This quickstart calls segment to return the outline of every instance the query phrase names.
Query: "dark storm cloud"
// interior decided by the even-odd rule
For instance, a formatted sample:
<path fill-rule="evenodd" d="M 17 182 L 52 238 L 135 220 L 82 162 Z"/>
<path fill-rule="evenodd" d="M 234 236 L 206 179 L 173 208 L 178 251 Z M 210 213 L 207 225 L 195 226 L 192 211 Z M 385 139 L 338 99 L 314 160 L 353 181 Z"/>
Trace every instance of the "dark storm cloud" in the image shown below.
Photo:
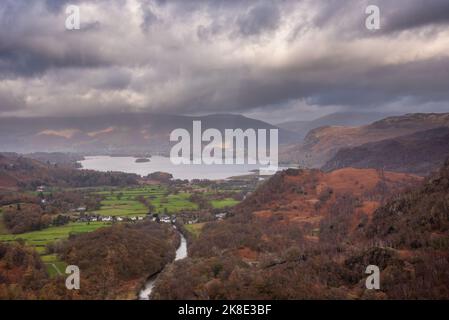
<path fill-rule="evenodd" d="M 280 13 L 278 7 L 273 3 L 260 3 L 254 7 L 247 13 L 239 17 L 237 21 L 241 34 L 248 36 L 257 35 L 263 32 L 275 29 L 278 25 L 280 21 Z"/>
<path fill-rule="evenodd" d="M 79 5 L 83 3 L 87 3 L 100 4 L 106 2 L 103 0 L 44 0 L 45 5 L 49 12 L 54 13 L 60 13 L 61 11 L 65 11 L 66 7 L 69 5 Z M 126 0 L 108 0 L 111 2 L 120 2 L 124 4 Z M 24 1 L 22 0 L 16 0 L 19 1 Z"/>
<path fill-rule="evenodd" d="M 449 1 L 445 0 L 434 0 L 430 1 L 414 0 L 409 0 L 408 3 L 404 3 L 391 13 L 388 17 L 388 22 L 386 26 L 386 31 L 402 31 L 430 25 L 434 26 L 436 25 L 449 24 Z"/>
<path fill-rule="evenodd" d="M 375 5 L 379 7 L 381 15 L 381 31 L 371 36 L 379 36 L 386 33 L 406 31 L 424 27 L 443 25 L 449 24 L 449 1 L 445 0 L 433 0 L 429 1 L 417 0 L 329 0 L 325 2 L 316 2 L 315 6 L 319 8 L 318 12 L 313 19 L 314 26 L 321 28 L 330 27 L 345 33 L 341 36 L 354 36 L 358 37 L 362 34 L 369 34 L 364 27 L 365 15 L 361 14 L 365 12 L 365 8 L 369 5 Z"/>
<path fill-rule="evenodd" d="M 17 0 L 12 1 L 7 0 L 0 12 L 0 78 L 20 76 L 40 76 L 49 69 L 56 68 L 70 68 L 74 67 L 89 68 L 106 65 L 110 63 L 96 49 L 93 44 L 82 37 L 81 32 L 72 33 L 64 29 L 64 19 L 53 19 L 54 24 L 47 24 L 42 19 L 38 29 L 33 25 L 34 19 L 39 22 L 39 14 L 48 12 L 39 6 L 40 2 L 29 3 L 29 1 Z M 47 0 L 44 7 L 56 12 L 70 1 L 54 0 Z M 94 31 L 99 28 L 99 22 L 94 21 L 83 25 L 82 32 Z M 77 0 L 70 3 L 77 3 Z"/>
<path fill-rule="evenodd" d="M 278 108 L 278 104 L 293 100 L 303 99 L 312 105 L 328 106 L 339 105 L 361 109 L 369 109 L 406 98 L 411 99 L 419 103 L 449 101 L 449 92 L 447 85 L 449 81 L 449 58 L 407 63 L 381 67 L 365 67 L 362 61 L 353 61 L 351 68 L 346 66 L 346 73 L 335 67 L 340 61 L 335 60 L 332 67 L 316 72 L 312 71 L 308 72 L 296 73 L 294 68 L 285 72 L 273 73 L 268 70 L 258 77 L 244 76 L 240 78 L 232 77 L 227 83 L 224 79 L 220 83 L 224 86 L 220 89 L 230 94 L 221 107 L 231 111 L 246 110 L 262 106 Z M 197 113 L 211 105 L 211 100 L 202 99 L 197 101 L 186 101 L 187 105 L 191 106 L 188 111 Z"/>
<path fill-rule="evenodd" d="M 6 77 L 24 76 L 28 77 L 37 76 L 52 68 L 69 68 L 73 67 L 82 68 L 89 68 L 107 65 L 107 61 L 104 61 L 101 57 L 78 50 L 75 47 L 62 55 L 56 56 L 46 51 L 35 48 L 23 47 L 19 45 L 17 46 L 8 46 L 0 51 L 0 79 Z"/>
<path fill-rule="evenodd" d="M 444 59 L 428 60 L 416 62 L 400 64 L 392 66 L 377 67 L 358 74 L 348 75 L 342 75 L 338 83 L 329 83 L 328 90 L 321 90 L 318 94 L 309 96 L 309 102 L 312 104 L 325 105 L 333 105 L 337 104 L 365 108 L 369 108 L 373 107 L 405 98 L 411 98 L 416 101 L 425 102 L 449 101 L 449 90 L 446 89 L 449 82 L 449 58 Z M 323 87 L 318 84 L 317 88 Z"/>
<path fill-rule="evenodd" d="M 79 0 L 45 0 L 45 4 L 47 8 L 50 12 L 55 13 L 59 12 L 64 9 L 67 4 L 78 4 L 79 2 Z"/>
<path fill-rule="evenodd" d="M 180 113 L 236 112 L 265 114 L 288 107 L 291 115 L 296 102 L 299 111 L 317 108 L 373 109 L 394 104 L 405 99 L 408 103 L 425 106 L 448 103 L 449 62 L 449 0 L 422 1 L 418 0 L 330 0 L 326 1 L 218 0 L 214 1 L 198 0 L 35 0 L 4 0 L 0 4 L 0 112 L 28 111 L 32 114 L 87 114 L 129 110 Z M 68 4 L 80 4 L 82 30 L 73 32 L 64 29 L 65 8 Z M 381 8 L 381 30 L 374 32 L 365 29 L 365 7 L 372 4 Z"/>

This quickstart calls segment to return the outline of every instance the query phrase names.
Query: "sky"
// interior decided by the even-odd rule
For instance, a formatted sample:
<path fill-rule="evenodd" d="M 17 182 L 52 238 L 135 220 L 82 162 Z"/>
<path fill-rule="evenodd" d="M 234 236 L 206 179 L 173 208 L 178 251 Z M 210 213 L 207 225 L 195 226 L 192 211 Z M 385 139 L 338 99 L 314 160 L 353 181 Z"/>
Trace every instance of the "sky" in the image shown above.
<path fill-rule="evenodd" d="M 60 116 L 83 115 L 101 116 L 106 113 L 133 112 L 148 112 L 193 115 L 217 113 L 238 113 L 270 122 L 307 120 L 334 112 L 375 112 L 398 113 L 423 112 L 449 112 L 449 0 L 291 0 L 238 0 L 171 0 L 0 0 L 0 117 L 19 116 Z M 377 5 L 380 10 L 380 30 L 368 30 L 365 25 L 367 5 Z M 79 5 L 81 30 L 66 30 L 67 5 Z"/>

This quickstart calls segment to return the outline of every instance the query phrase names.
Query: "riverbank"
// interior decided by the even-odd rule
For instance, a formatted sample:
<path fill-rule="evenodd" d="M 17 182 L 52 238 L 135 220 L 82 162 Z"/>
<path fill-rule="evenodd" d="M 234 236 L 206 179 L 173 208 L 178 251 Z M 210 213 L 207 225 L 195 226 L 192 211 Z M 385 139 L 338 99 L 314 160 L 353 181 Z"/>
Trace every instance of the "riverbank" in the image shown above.
<path fill-rule="evenodd" d="M 174 262 L 182 259 L 186 258 L 188 254 L 187 247 L 187 239 L 179 229 L 175 225 L 174 227 L 180 237 L 179 245 L 176 251 L 175 259 L 170 263 L 166 265 L 163 269 L 156 273 L 148 277 L 148 278 L 144 285 L 140 290 L 137 295 L 139 300 L 150 300 L 151 295 L 154 288 L 159 275 L 170 265 Z"/>

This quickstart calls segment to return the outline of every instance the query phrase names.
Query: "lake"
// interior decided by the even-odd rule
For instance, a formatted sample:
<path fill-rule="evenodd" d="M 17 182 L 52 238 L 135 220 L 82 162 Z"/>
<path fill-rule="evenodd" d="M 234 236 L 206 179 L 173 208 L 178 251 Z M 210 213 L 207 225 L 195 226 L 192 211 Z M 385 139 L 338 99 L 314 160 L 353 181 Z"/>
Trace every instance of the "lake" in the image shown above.
<path fill-rule="evenodd" d="M 171 173 L 175 179 L 203 179 L 216 180 L 225 179 L 234 176 L 250 174 L 252 170 L 260 169 L 260 165 L 248 165 L 250 164 L 239 165 L 174 165 L 168 157 L 154 156 L 150 158 L 150 162 L 136 163 L 136 158 L 132 157 L 89 156 L 86 156 L 84 161 L 79 161 L 84 169 L 88 169 L 105 172 L 110 171 L 117 171 L 137 174 L 141 176 L 145 176 L 151 173 L 159 171 Z"/>

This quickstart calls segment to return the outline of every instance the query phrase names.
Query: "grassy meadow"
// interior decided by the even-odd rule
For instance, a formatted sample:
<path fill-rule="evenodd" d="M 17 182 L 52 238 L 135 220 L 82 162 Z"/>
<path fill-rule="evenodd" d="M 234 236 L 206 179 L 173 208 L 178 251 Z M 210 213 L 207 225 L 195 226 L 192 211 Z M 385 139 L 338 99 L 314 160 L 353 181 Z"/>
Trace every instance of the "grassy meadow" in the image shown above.
<path fill-rule="evenodd" d="M 240 201 L 235 200 L 231 198 L 225 198 L 227 199 L 217 200 L 211 200 L 210 202 L 213 208 L 217 209 L 221 209 L 234 206 L 235 205 L 239 203 Z"/>
<path fill-rule="evenodd" d="M 42 255 L 41 258 L 45 265 L 46 265 L 46 269 L 50 277 L 56 277 L 56 276 L 65 274 L 65 270 L 67 266 L 65 262 L 58 259 L 57 255 L 53 254 L 50 254 L 46 255 Z"/>
<path fill-rule="evenodd" d="M 104 190 L 91 190 L 96 194 L 102 196 L 99 209 L 88 213 L 104 216 L 136 217 L 147 215 L 150 210 L 152 213 L 167 214 L 174 214 L 184 211 L 189 211 L 198 209 L 198 205 L 189 200 L 191 195 L 189 192 L 179 192 L 170 194 L 165 186 L 159 185 L 152 185 L 133 188 L 128 188 Z M 66 262 L 58 260 L 57 254 L 47 254 L 46 249 L 47 245 L 56 241 L 68 238 L 70 234 L 76 234 L 94 231 L 102 227 L 106 227 L 111 224 L 103 222 L 72 222 L 62 226 L 54 226 L 41 230 L 19 234 L 10 234 L 3 221 L 1 209 L 0 207 L 0 241 L 5 242 L 21 241 L 38 252 L 46 266 L 48 274 L 53 277 L 64 274 L 66 266 Z M 205 196 L 213 199 L 209 201 L 213 208 L 220 209 L 233 206 L 239 202 L 231 198 L 227 198 L 214 201 L 212 193 L 205 192 Z M 199 236 L 204 225 L 204 222 L 185 226 L 187 230 L 195 237 Z"/>
<path fill-rule="evenodd" d="M 187 224 L 184 226 L 186 230 L 190 233 L 196 238 L 200 236 L 203 226 L 204 228 L 205 223 L 198 223 L 194 224 Z"/>
<path fill-rule="evenodd" d="M 145 216 L 149 211 L 148 207 L 138 198 L 143 198 L 146 202 L 154 207 L 153 213 L 163 213 L 172 214 L 177 213 L 183 210 L 194 210 L 198 208 L 196 204 L 189 201 L 190 194 L 185 192 L 181 192 L 177 194 L 167 194 L 167 189 L 162 186 L 144 186 L 146 187 L 134 188 L 127 188 L 118 190 L 97 192 L 97 194 L 103 195 L 105 198 L 101 203 L 101 208 L 93 213 L 105 216 L 120 216 L 124 217 L 131 216 Z"/>
<path fill-rule="evenodd" d="M 39 253 L 43 253 L 45 250 L 45 246 L 50 243 L 59 240 L 68 238 L 70 234 L 76 234 L 88 232 L 93 231 L 97 229 L 108 225 L 103 222 L 73 222 L 66 225 L 60 226 L 50 227 L 45 229 L 19 234 L 6 234 L 0 235 L 0 241 L 7 242 L 22 240 L 26 243 L 25 244 L 36 249 Z"/>

